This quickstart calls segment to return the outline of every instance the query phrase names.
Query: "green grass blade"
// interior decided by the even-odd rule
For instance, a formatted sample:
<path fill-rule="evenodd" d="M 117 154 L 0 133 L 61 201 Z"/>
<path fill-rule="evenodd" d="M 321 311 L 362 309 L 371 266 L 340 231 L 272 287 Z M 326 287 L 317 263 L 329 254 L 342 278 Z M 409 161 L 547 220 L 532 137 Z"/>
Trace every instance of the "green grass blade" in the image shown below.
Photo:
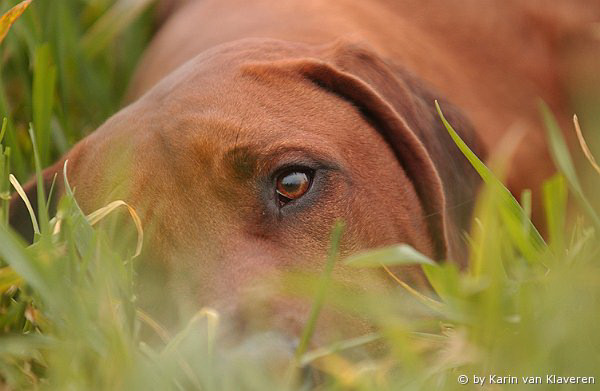
<path fill-rule="evenodd" d="M 322 307 L 324 303 L 327 290 L 336 260 L 338 256 L 339 248 L 344 228 L 344 224 L 338 220 L 333 230 L 330 250 L 323 273 L 320 280 L 312 307 L 308 319 L 301 336 L 299 344 L 296 350 L 296 358 L 299 362 L 301 358 L 305 353 L 315 330 L 317 320 Z"/>
<path fill-rule="evenodd" d="M 0 255 L 12 269 L 43 296 L 48 297 L 52 297 L 52 290 L 45 278 L 46 272 L 40 263 L 31 258 L 26 252 L 24 243 L 6 227 L 0 224 L 0 243 L 3 243 L 0 247 Z"/>
<path fill-rule="evenodd" d="M 10 148 L 5 149 L 2 143 L 3 138 L 5 134 L 7 126 L 7 118 L 5 117 L 3 121 L 1 130 L 0 131 L 0 224 L 8 225 L 9 217 L 10 187 L 9 179 L 10 167 Z"/>
<path fill-rule="evenodd" d="M 426 256 L 422 254 L 412 247 L 406 244 L 397 245 L 373 250 L 357 254 L 350 257 L 345 261 L 346 264 L 355 267 L 381 267 L 382 265 L 389 266 L 412 265 L 416 264 L 425 265 L 425 264 L 432 265 L 436 263 Z"/>
<path fill-rule="evenodd" d="M 100 54 L 105 48 L 137 18 L 156 0 L 135 0 L 133 1 L 119 0 L 88 30 L 81 40 L 81 44 L 87 56 L 93 58 Z"/>
<path fill-rule="evenodd" d="M 549 243 L 554 253 L 558 255 L 561 250 L 565 248 L 565 229 L 567 202 L 567 189 L 564 176 L 558 174 L 553 177 L 544 183 L 543 188 L 543 199 L 548 231 Z"/>
<path fill-rule="evenodd" d="M 7 290 L 14 286 L 19 286 L 22 282 L 21 277 L 10 267 L 2 267 L 0 270 L 0 295 L 4 294 Z"/>
<path fill-rule="evenodd" d="M 72 222 L 72 232 L 75 239 L 75 244 L 78 250 L 82 254 L 87 254 L 93 250 L 93 246 L 95 234 L 93 229 L 85 215 L 77 203 L 72 189 L 69 183 L 67 174 L 68 164 L 68 159 L 63 166 L 63 180 L 66 197 L 64 199 L 67 206 L 67 213 L 70 217 Z"/>
<path fill-rule="evenodd" d="M 528 221 L 532 220 L 531 219 L 532 213 L 532 193 L 530 189 L 526 189 L 522 191 L 520 199 L 520 203 L 523 209 L 524 213 L 523 227 L 526 231 L 529 227 Z"/>
<path fill-rule="evenodd" d="M 461 138 L 444 116 L 437 100 L 435 104 L 439 115 L 444 125 L 452 138 L 461 151 L 479 174 L 486 184 L 492 184 L 496 186 L 500 197 L 502 213 L 502 217 L 505 223 L 511 227 L 521 227 L 525 224 L 525 229 L 510 229 L 508 232 L 514 240 L 519 249 L 530 262 L 538 259 L 540 254 L 544 252 L 547 247 L 545 242 L 525 212 L 510 192 L 501 182 L 471 150 Z"/>
<path fill-rule="evenodd" d="M 8 121 L 6 117 L 5 116 L 2 123 L 2 127 L 0 131 L 0 142 L 1 144 L 4 137 L 6 130 Z"/>
<path fill-rule="evenodd" d="M 550 151 L 556 165 L 565 177 L 572 192 L 585 213 L 586 213 L 596 228 L 597 231 L 600 232 L 600 217 L 586 197 L 580 183 L 572 160 L 562 133 L 556 119 L 546 104 L 541 101 L 540 108 L 545 125 L 550 145 Z"/>
<path fill-rule="evenodd" d="M 300 360 L 300 366 L 305 366 L 316 360 L 317 360 L 326 356 L 338 353 L 342 351 L 351 349 L 365 345 L 382 339 L 382 336 L 376 333 L 372 333 L 364 335 L 358 337 L 337 342 L 325 347 L 316 349 L 312 351 L 305 353 Z"/>
<path fill-rule="evenodd" d="M 429 282 L 439 297 L 446 302 L 450 301 L 453 298 L 460 297 L 459 291 L 460 285 L 460 277 L 458 269 L 456 265 L 447 261 L 446 263 L 433 265 L 423 265 L 422 268 Z"/>
<path fill-rule="evenodd" d="M 36 134 L 37 146 L 39 157 L 42 167 L 47 166 L 51 161 L 51 122 L 54 103 L 54 92 L 56 77 L 56 69 L 52 62 L 50 47 L 48 44 L 44 44 L 36 49 L 34 66 L 33 89 L 33 121 Z"/>

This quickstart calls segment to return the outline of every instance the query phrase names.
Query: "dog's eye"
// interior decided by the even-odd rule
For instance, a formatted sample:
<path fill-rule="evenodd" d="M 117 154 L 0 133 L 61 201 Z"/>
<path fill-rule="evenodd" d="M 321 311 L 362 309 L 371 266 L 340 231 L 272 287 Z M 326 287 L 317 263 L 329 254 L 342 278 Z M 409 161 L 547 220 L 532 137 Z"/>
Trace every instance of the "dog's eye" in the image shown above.
<path fill-rule="evenodd" d="M 283 205 L 293 200 L 295 200 L 301 197 L 307 192 L 311 185 L 313 173 L 311 171 L 298 169 L 285 172 L 278 177 L 276 181 L 276 191 L 279 197 L 279 201 Z"/>

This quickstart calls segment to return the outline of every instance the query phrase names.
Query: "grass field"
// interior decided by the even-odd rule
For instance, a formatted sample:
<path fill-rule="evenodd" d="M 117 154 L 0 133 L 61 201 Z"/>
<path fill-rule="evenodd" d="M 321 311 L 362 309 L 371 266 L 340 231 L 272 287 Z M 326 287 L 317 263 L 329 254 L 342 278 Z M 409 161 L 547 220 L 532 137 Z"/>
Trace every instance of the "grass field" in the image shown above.
<path fill-rule="evenodd" d="M 0 389 L 105 390 L 303 390 L 315 387 L 325 390 L 448 390 L 477 388 L 474 376 L 507 383 L 490 389 L 598 389 L 600 382 L 600 213 L 591 196 L 599 185 L 584 187 L 550 112 L 541 108 L 541 117 L 546 121 L 552 152 L 561 172 L 546 183 L 543 196 L 549 236 L 544 241 L 530 221 L 531 197 L 527 192 L 517 202 L 496 177 L 456 138 L 457 144 L 484 178 L 486 185 L 480 197 L 470 238 L 471 248 L 468 266 L 462 271 L 451 263 L 437 264 L 402 246 L 348 260 L 336 260 L 335 250 L 342 228 L 334 229 L 328 270 L 338 262 L 352 262 L 358 267 L 420 263 L 435 291 L 418 293 L 399 287 L 394 296 L 382 297 L 352 291 L 326 273 L 318 273 L 305 284 L 295 284 L 296 276 L 290 275 L 286 293 L 315 299 L 315 317 L 322 302 L 370 321 L 376 329 L 370 334 L 313 350 L 306 349 L 315 322 L 308 322 L 296 355 L 282 358 L 278 338 L 246 339 L 233 346 L 222 346 L 215 336 L 223 325 L 218 313 L 206 307 L 174 329 L 163 327 L 138 305 L 135 261 L 114 250 L 110 236 L 92 226 L 104 213 L 85 217 L 68 190 L 56 216 L 38 215 L 39 233 L 28 247 L 8 227 L 9 172 L 22 182 L 61 155 L 119 108 L 128 80 L 152 32 L 151 1 L 76 0 L 36 1 L 22 14 L 1 43 L 0 116 L 5 117 L 0 136 Z M 578 377 L 580 382 L 594 380 L 596 385 L 558 384 L 566 377 Z M 0 2 L 2 15 L 19 1 Z M 372 343 L 384 346 L 377 355 L 369 354 Z M 570 197 L 575 207 L 567 217 L 567 201 Z M 468 386 L 459 384 L 460 375 L 467 375 Z M 542 384 L 526 384 L 537 376 Z M 8 24 L 0 21 L 0 34 Z"/>

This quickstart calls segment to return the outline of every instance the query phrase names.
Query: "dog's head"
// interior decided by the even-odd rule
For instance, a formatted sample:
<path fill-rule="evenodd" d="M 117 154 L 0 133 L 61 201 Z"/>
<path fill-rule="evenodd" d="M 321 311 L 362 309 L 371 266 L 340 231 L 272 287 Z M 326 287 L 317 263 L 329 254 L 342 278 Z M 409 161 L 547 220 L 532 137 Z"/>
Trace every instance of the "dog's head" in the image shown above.
<path fill-rule="evenodd" d="M 342 42 L 320 47 L 270 40 L 245 40 L 221 46 L 198 56 L 177 70 L 136 102 L 119 112 L 69 153 L 69 181 L 76 190 L 76 197 L 85 212 L 91 211 L 114 199 L 124 199 L 139 212 L 149 233 L 145 254 L 158 259 L 177 275 L 177 284 L 203 304 L 227 303 L 237 306 L 243 290 L 259 277 L 297 269 L 321 270 L 329 246 L 331 229 L 338 218 L 346 222 L 346 228 L 341 247 L 341 254 L 403 242 L 434 258 L 461 261 L 466 257 L 463 233 L 467 228 L 477 183 L 476 174 L 448 136 L 433 108 L 435 96 L 411 75 L 385 61 L 369 49 L 359 44 Z M 480 153 L 473 131 L 455 108 L 442 101 L 444 112 L 468 144 Z M 27 235 L 24 206 L 15 197 L 11 206 L 11 220 Z M 337 273 L 344 278 L 365 278 L 365 271 L 347 270 L 341 265 Z M 48 180 L 63 167 L 61 162 L 44 173 Z M 273 304 L 278 315 L 290 310 L 287 305 Z M 35 198 L 34 183 L 26 189 Z M 389 283 L 380 277 L 381 287 Z"/>

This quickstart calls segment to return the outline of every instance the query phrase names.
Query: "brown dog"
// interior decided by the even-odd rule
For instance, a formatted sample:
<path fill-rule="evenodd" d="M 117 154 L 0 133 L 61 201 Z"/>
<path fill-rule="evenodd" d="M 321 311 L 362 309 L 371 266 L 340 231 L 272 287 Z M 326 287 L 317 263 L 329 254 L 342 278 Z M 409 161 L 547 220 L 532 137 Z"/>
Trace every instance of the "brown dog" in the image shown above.
<path fill-rule="evenodd" d="M 539 12 L 532 2 L 461 0 L 418 1 L 294 0 L 276 1 L 202 0 L 168 8 L 171 13 L 142 60 L 129 92 L 131 103 L 69 152 L 69 180 L 84 211 L 90 212 L 118 198 L 134 206 L 153 233 L 145 244 L 145 254 L 160 260 L 188 279 L 184 284 L 199 302 L 237 306 L 241 289 L 266 273 L 276 273 L 294 268 L 320 270 L 328 248 L 331 228 L 337 218 L 347 222 L 341 253 L 405 242 L 435 259 L 465 260 L 464 234 L 467 230 L 478 183 L 477 175 L 448 136 L 433 108 L 434 99 L 438 99 L 447 117 L 474 151 L 484 158 L 486 149 L 492 151 L 512 126 L 527 130 L 522 146 L 516 153 L 508 180 L 516 195 L 524 188 L 536 188 L 553 171 L 537 112 L 537 97 L 543 97 L 560 116 L 565 112 L 555 48 L 558 33 L 592 16 L 581 12 L 583 3 L 564 2 L 551 11 Z M 14 199 L 11 207 L 13 224 L 26 234 L 29 229 L 20 200 Z M 46 179 L 62 169 L 64 159 L 45 172 Z M 353 278 L 358 272 L 339 267 L 341 278 Z M 279 317 L 284 315 L 283 304 L 273 304 Z M 30 183 L 28 193 L 34 198 L 34 185 Z"/>

